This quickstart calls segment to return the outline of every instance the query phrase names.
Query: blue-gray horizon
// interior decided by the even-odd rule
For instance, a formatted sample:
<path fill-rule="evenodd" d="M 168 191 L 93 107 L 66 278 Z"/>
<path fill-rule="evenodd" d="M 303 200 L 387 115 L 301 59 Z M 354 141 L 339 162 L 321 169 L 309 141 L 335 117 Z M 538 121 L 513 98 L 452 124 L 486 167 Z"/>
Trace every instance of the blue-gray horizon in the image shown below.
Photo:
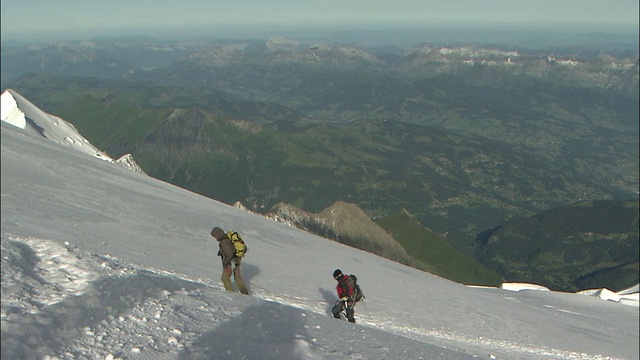
<path fill-rule="evenodd" d="M 373 31 L 449 29 L 460 30 L 555 31 L 624 33 L 633 34 L 638 32 L 638 1 L 614 0 L 605 2 L 593 0 L 566 0 L 560 3 L 549 0 L 541 0 L 536 2 L 489 0 L 480 2 L 472 0 L 452 0 L 443 5 L 414 0 L 399 0 L 394 2 L 379 0 L 341 2 L 333 0 L 305 3 L 289 0 L 276 0 L 268 3 L 252 0 L 236 3 L 195 0 L 186 0 L 182 2 L 141 0 L 133 2 L 114 0 L 108 2 L 63 0 L 54 2 L 31 0 L 27 1 L 2 1 L 1 5 L 1 38 L 83 38 L 99 36 L 121 36 L 190 37 L 215 34 L 220 36 L 255 37 L 266 34 L 333 31 Z"/>

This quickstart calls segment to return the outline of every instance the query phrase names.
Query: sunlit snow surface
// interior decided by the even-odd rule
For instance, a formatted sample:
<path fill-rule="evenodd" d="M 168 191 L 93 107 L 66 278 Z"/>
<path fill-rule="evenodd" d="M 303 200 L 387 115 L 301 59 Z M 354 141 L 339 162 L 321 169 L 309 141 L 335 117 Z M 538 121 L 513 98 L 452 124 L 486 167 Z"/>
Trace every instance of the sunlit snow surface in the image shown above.
<path fill-rule="evenodd" d="M 25 115 L 19 107 L 15 99 L 8 90 L 0 96 L 0 119 L 4 121 L 22 129 L 26 129 L 26 119 Z"/>
<path fill-rule="evenodd" d="M 555 359 L 639 359 L 638 307 L 585 295 L 542 291 L 467 287 L 307 233 L 187 191 L 83 153 L 3 122 L 1 143 L 2 289 L 2 358 L 97 359 Z M 252 296 L 225 292 L 220 283 L 221 264 L 216 256 L 217 245 L 209 233 L 213 226 L 241 231 L 251 247 L 242 269 Z M 330 317 L 329 310 L 336 298 L 331 273 L 336 268 L 358 275 L 366 295 L 365 302 L 356 308 L 356 325 Z"/>
<path fill-rule="evenodd" d="M 112 161 L 106 154 L 91 144 L 87 139 L 80 135 L 73 125 L 67 121 L 53 115 L 46 113 L 15 91 L 8 89 L 2 93 L 0 97 L 2 102 L 2 109 L 1 120 L 28 131 L 39 133 L 46 138 L 55 142 L 68 146 L 85 153 L 105 160 Z"/>

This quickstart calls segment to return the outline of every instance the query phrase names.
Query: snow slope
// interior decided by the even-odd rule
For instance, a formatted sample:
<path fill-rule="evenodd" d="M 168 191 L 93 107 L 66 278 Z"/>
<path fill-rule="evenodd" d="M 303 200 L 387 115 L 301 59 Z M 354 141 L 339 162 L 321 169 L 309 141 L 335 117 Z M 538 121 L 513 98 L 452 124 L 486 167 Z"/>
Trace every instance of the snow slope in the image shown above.
<path fill-rule="evenodd" d="M 11 89 L 8 89 L 2 93 L 1 98 L 2 112 L 1 119 L 27 131 L 39 133 L 43 136 L 58 143 L 66 145 L 88 154 L 105 160 L 112 161 L 106 154 L 91 144 L 87 139 L 80 135 L 72 124 L 56 116 L 46 113 L 18 93 Z"/>
<path fill-rule="evenodd" d="M 504 289 L 467 287 L 278 223 L 113 164 L 2 122 L 1 147 L 2 359 L 79 359 L 587 359 L 639 359 L 638 308 L 583 295 L 534 290 L 510 291 Z M 216 254 L 218 245 L 209 234 L 213 226 L 240 231 L 251 247 L 242 269 L 252 297 L 225 292 L 219 281 L 221 266 Z M 357 325 L 331 318 L 328 312 L 336 298 L 331 274 L 335 268 L 357 274 L 367 298 L 356 310 Z"/>
<path fill-rule="evenodd" d="M 57 116 L 46 113 L 20 94 L 11 89 L 6 89 L 0 96 L 0 120 L 13 125 L 26 131 L 36 134 L 60 144 L 67 146 L 84 153 L 112 163 L 114 162 L 135 171 L 143 172 L 130 154 L 126 154 L 115 161 L 104 152 L 96 147 L 80 134 L 71 123 Z"/>

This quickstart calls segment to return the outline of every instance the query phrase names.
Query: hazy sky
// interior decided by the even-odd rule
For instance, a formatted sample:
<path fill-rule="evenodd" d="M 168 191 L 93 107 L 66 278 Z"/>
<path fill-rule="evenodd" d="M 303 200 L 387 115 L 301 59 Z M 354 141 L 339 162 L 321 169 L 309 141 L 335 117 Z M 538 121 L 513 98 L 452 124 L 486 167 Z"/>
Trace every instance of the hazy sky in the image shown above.
<path fill-rule="evenodd" d="M 4 37 L 22 33 L 53 35 L 62 32 L 117 34 L 128 33 L 144 34 L 148 30 L 222 27 L 229 31 L 277 26 L 291 30 L 313 27 L 342 28 L 350 27 L 367 28 L 398 25 L 427 26 L 437 24 L 465 24 L 469 26 L 516 25 L 541 27 L 545 25 L 591 26 L 598 29 L 614 27 L 638 31 L 638 0 L 459 0 L 437 1 L 415 0 L 269 0 L 240 0 L 236 1 L 222 0 L 108 0 L 2 0 L 1 5 L 1 30 Z"/>

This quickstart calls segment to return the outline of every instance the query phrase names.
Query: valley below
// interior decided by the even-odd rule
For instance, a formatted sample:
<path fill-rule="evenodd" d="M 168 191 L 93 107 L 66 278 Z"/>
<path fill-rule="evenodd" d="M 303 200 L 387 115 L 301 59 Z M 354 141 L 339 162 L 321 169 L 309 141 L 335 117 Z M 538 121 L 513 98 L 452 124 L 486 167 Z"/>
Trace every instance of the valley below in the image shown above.
<path fill-rule="evenodd" d="M 34 46 L 2 45 L 2 87 L 14 89 L 45 111 L 70 121 L 90 142 L 115 158 L 130 153 L 143 170 L 151 176 L 230 204 L 238 202 L 254 213 L 269 214 L 280 203 L 310 214 L 322 212 L 339 202 L 354 204 L 372 221 L 382 223 L 403 211 L 454 251 L 490 270 L 481 281 L 493 283 L 500 279 L 537 281 L 558 289 L 577 289 L 595 285 L 584 271 L 558 270 L 570 275 L 548 280 L 533 270 L 513 269 L 533 253 L 499 254 L 486 246 L 516 233 L 517 244 L 530 244 L 541 240 L 533 230 L 523 233 L 518 221 L 554 209 L 565 222 L 558 227 L 576 232 L 558 238 L 557 243 L 571 238 L 576 249 L 606 239 L 638 249 L 637 219 L 632 212 L 622 228 L 602 228 L 595 232 L 580 227 L 581 219 L 571 215 L 579 202 L 608 207 L 602 201 L 637 204 L 639 184 L 638 52 L 584 47 L 539 50 L 475 44 L 421 44 L 408 50 L 392 47 L 365 48 L 354 44 L 305 43 L 281 37 L 266 40 L 166 42 L 150 40 L 64 42 Z M 590 263 L 583 259 L 563 260 L 568 264 L 599 264 L 591 276 L 610 281 L 613 267 L 626 274 L 638 268 L 638 258 L 614 255 L 612 261 Z M 595 212 L 614 223 L 623 210 Z M 507 223 L 517 228 L 498 236 Z M 409 257 L 402 261 L 415 265 L 423 260 Z M 441 265 L 423 264 L 422 269 L 432 270 Z M 351 238 L 357 244 L 362 235 Z"/>

